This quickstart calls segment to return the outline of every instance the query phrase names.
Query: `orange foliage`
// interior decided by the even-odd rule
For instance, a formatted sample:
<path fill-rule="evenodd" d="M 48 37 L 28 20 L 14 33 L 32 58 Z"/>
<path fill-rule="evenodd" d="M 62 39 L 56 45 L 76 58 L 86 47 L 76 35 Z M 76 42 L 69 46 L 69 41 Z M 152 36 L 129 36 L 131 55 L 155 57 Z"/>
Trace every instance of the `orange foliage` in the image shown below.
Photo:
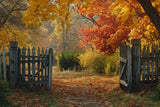
<path fill-rule="evenodd" d="M 121 41 L 122 42 L 126 43 L 130 39 L 137 38 L 141 38 L 148 42 L 145 43 L 151 43 L 155 41 L 159 41 L 159 37 L 157 29 L 156 29 L 143 9 L 140 4 L 137 0 L 57 0 L 52 2 L 49 0 L 37 0 L 40 1 L 34 0 L 29 0 L 30 7 L 27 10 L 22 20 L 26 25 L 35 26 L 40 26 L 44 20 L 45 21 L 46 21 L 50 19 L 55 20 L 63 27 L 64 24 L 70 25 L 69 22 L 70 17 L 71 19 L 71 15 L 69 12 L 69 7 L 74 7 L 76 11 L 78 11 L 80 15 L 84 15 L 88 18 L 93 22 L 95 26 L 92 28 L 88 27 L 79 31 L 79 35 L 84 38 L 83 43 L 91 43 L 95 45 L 96 48 L 105 54 L 110 54 L 114 53 L 116 49 L 119 45 Z M 158 12 L 160 15 L 160 1 L 158 0 L 151 0 L 152 4 L 154 7 Z M 67 28 L 69 27 L 68 25 Z M 84 44 L 82 45 L 85 46 Z"/>
<path fill-rule="evenodd" d="M 159 40 L 158 32 L 141 6 L 137 1 L 138 0 L 115 0 L 117 1 L 109 0 L 92 0 L 89 7 L 87 9 L 82 6 L 83 7 L 75 9 L 81 14 L 79 15 L 84 15 L 84 14 L 92 20 L 94 19 L 95 23 L 94 21 L 95 26 L 92 28 L 89 27 L 85 28 L 81 28 L 79 33 L 80 37 L 84 38 L 84 39 L 81 44 L 90 43 L 94 44 L 96 48 L 105 54 L 113 54 L 118 47 L 121 42 L 125 42 L 123 43 L 129 42 L 128 40 L 135 38 L 140 38 L 148 43 L 152 43 Z M 156 0 L 152 1 L 152 2 L 156 10 L 157 9 L 160 13 L 160 7 L 159 9 L 160 1 Z M 100 16 L 96 19 L 94 18 L 95 14 L 96 15 Z"/>

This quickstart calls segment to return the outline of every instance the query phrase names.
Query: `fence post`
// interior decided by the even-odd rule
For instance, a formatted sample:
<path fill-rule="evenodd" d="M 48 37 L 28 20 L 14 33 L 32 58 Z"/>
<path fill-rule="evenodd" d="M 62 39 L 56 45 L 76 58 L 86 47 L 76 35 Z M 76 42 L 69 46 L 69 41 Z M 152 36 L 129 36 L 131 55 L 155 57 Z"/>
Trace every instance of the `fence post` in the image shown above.
<path fill-rule="evenodd" d="M 132 65 L 132 84 L 133 82 L 132 86 L 132 90 L 135 91 L 139 88 L 140 78 L 140 74 L 141 60 L 140 62 L 141 54 L 141 40 L 139 39 L 133 39 L 131 40 L 132 46 L 132 62 L 133 60 Z"/>
<path fill-rule="evenodd" d="M 49 72 L 48 77 L 49 75 L 48 80 L 48 89 L 51 90 L 52 82 L 52 70 L 53 56 L 53 49 L 51 48 L 49 48 Z"/>
<path fill-rule="evenodd" d="M 18 56 L 17 51 L 18 53 L 17 48 L 18 43 L 15 41 L 11 41 L 10 44 L 10 54 L 9 58 L 10 68 L 10 74 L 9 72 L 10 76 L 10 88 L 15 88 L 15 87 L 17 83 L 17 79 L 18 71 L 17 70 Z"/>

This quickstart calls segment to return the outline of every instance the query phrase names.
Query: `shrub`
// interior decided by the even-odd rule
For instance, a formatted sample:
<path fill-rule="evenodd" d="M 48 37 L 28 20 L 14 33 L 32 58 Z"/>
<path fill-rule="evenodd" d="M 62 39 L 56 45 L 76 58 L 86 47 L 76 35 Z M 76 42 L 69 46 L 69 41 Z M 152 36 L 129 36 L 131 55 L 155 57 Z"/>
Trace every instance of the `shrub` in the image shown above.
<path fill-rule="evenodd" d="M 106 58 L 106 64 L 105 69 L 106 75 L 115 75 L 119 74 L 119 53 L 117 52 L 113 54 L 114 55 L 108 56 Z"/>
<path fill-rule="evenodd" d="M 73 52 L 65 51 L 61 53 L 58 57 L 58 63 L 60 70 L 69 70 L 67 69 L 72 70 L 73 70 L 74 66 L 75 67 L 78 69 L 79 64 L 80 66 L 79 62 L 79 58 L 78 60 L 79 53 L 74 51 Z"/>
<path fill-rule="evenodd" d="M 103 57 L 96 57 L 92 63 L 91 62 L 90 68 L 91 72 L 94 72 L 100 74 L 105 74 L 105 64 L 104 59 L 101 58 Z"/>
<path fill-rule="evenodd" d="M 98 52 L 99 51 L 86 50 L 85 53 L 79 55 L 80 63 L 83 68 L 87 68 L 89 71 L 94 72 L 99 74 L 114 75 L 118 74 L 119 68 L 119 57 L 118 55 L 120 54 L 116 53 L 114 55 L 110 56 L 104 55 Z"/>
<path fill-rule="evenodd" d="M 5 102 L 7 105 L 8 101 L 7 102 L 6 98 L 8 94 L 9 89 L 8 86 L 7 82 L 3 81 L 1 77 L 0 80 L 0 106 L 2 103 L 2 106 Z"/>

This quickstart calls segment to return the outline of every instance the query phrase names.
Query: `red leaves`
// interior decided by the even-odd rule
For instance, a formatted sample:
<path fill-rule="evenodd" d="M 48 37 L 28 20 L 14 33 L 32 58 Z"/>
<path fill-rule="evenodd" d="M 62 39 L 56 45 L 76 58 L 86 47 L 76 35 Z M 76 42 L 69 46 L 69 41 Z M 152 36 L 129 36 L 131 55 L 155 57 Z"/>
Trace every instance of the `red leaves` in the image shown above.
<path fill-rule="evenodd" d="M 82 14 L 84 14 L 87 16 L 92 20 L 92 18 L 94 19 L 94 24 L 96 25 L 92 28 L 88 27 L 84 29 L 81 28 L 79 34 L 80 38 L 84 38 L 83 39 L 81 43 L 82 46 L 86 46 L 83 44 L 93 43 L 96 49 L 100 50 L 100 52 L 102 52 L 105 54 L 109 54 L 109 55 L 114 53 L 115 51 L 119 46 L 120 42 L 127 40 L 129 36 L 127 35 L 131 32 L 130 31 L 127 26 L 122 26 L 122 23 L 117 22 L 116 20 L 116 16 L 112 14 L 112 10 L 110 10 L 109 6 L 114 2 L 111 0 L 92 0 L 91 4 L 90 5 L 87 9 L 83 9 L 83 7 L 82 7 L 79 9 L 76 10 Z M 93 17 L 95 15 L 96 18 L 94 18 Z M 97 18 L 96 16 L 97 14 L 98 16 Z"/>
<path fill-rule="evenodd" d="M 75 101 L 81 101 L 85 98 L 90 99 L 96 100 L 95 101 L 103 99 L 103 95 L 107 94 L 111 94 L 109 93 L 119 90 L 119 81 L 117 81 L 119 77 L 103 77 L 99 76 L 95 77 L 89 76 L 84 76 L 86 77 L 72 78 L 70 79 L 69 77 L 65 79 L 60 79 L 64 77 L 58 78 L 60 77 L 54 77 L 59 79 L 57 79 L 52 80 L 54 81 L 53 88 L 54 86 L 57 91 L 56 92 L 56 96 L 59 96 L 59 98 L 64 100 L 67 99 L 73 99 L 73 97 Z M 105 103 L 103 100 L 99 102 L 99 104 L 103 104 Z"/>
<path fill-rule="evenodd" d="M 89 86 L 92 86 L 94 84 L 90 83 Z"/>

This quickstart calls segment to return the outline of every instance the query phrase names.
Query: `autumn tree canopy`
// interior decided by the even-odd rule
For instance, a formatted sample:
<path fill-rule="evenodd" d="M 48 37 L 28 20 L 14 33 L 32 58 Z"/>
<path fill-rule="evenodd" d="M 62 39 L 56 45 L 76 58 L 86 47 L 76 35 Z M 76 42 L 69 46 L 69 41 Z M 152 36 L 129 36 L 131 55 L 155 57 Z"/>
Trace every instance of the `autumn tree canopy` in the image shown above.
<path fill-rule="evenodd" d="M 99 50 L 105 54 L 110 54 L 114 53 L 117 47 L 119 46 L 120 42 L 126 42 L 130 39 L 135 38 L 142 38 L 150 42 L 157 40 L 158 42 L 159 38 L 160 28 L 160 19 L 159 15 L 160 9 L 160 1 L 158 0 L 29 0 L 30 7 L 27 10 L 22 20 L 26 25 L 35 26 L 41 26 L 42 22 L 46 21 L 50 19 L 55 20 L 59 23 L 63 29 L 64 27 L 63 25 L 65 24 L 68 26 L 64 26 L 66 27 L 70 27 L 70 23 L 69 19 L 73 16 L 68 12 L 69 7 L 73 7 L 75 11 L 79 12 L 79 14 L 87 18 L 94 23 L 95 26 L 91 28 L 92 27 L 81 28 L 79 32 L 79 36 L 83 38 L 83 42 L 87 43 L 91 43 Z"/>

